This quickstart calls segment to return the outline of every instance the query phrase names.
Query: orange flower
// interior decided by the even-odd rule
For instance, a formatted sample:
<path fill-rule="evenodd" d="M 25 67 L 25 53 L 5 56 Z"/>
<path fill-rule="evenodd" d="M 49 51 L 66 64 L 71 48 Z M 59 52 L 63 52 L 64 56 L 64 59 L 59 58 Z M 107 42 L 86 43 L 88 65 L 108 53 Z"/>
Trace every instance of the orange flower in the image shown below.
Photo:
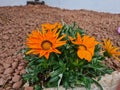
<path fill-rule="evenodd" d="M 77 38 L 74 42 L 74 39 L 71 37 L 69 37 L 69 38 L 73 44 L 79 45 L 77 53 L 78 57 L 82 59 L 86 59 L 89 63 L 92 59 L 93 54 L 94 56 L 94 51 L 95 47 L 98 43 L 97 40 L 96 42 L 94 37 L 90 37 L 86 35 L 85 34 L 82 38 L 78 32 L 77 34 Z"/>
<path fill-rule="evenodd" d="M 117 60 L 120 61 L 119 57 L 120 55 L 120 49 L 117 47 L 113 46 L 110 40 L 108 39 L 109 40 L 104 40 L 104 44 L 103 47 L 105 50 L 105 52 L 109 55 L 107 56 L 112 56 L 113 57 Z"/>
<path fill-rule="evenodd" d="M 34 29 L 31 34 L 28 35 L 27 42 L 26 43 L 27 45 L 31 50 L 26 53 L 26 54 L 30 54 L 30 53 L 38 55 L 41 57 L 43 56 L 47 57 L 45 58 L 48 59 L 51 52 L 54 52 L 59 54 L 62 53 L 58 50 L 56 48 L 61 46 L 67 43 L 65 42 L 67 41 L 61 41 L 61 39 L 62 39 L 66 36 L 64 35 L 60 37 L 57 36 L 59 36 L 59 32 L 56 33 L 56 31 L 51 31 L 51 30 L 43 34 L 43 33 L 38 30 L 35 31 Z"/>
<path fill-rule="evenodd" d="M 43 33 L 44 33 L 50 30 L 57 30 L 62 28 L 62 25 L 59 23 L 57 22 L 53 24 L 48 23 L 42 24 L 42 29 Z"/>

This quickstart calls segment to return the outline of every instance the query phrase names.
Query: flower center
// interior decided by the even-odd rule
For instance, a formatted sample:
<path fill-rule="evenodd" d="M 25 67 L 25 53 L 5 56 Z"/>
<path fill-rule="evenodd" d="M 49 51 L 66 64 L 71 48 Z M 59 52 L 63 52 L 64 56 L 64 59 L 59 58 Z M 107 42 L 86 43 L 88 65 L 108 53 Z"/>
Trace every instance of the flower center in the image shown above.
<path fill-rule="evenodd" d="M 82 50 L 87 50 L 87 47 L 84 45 L 79 45 L 79 49 Z"/>
<path fill-rule="evenodd" d="M 49 50 L 51 48 L 52 44 L 50 41 L 46 40 L 42 42 L 41 47 L 45 50 Z"/>

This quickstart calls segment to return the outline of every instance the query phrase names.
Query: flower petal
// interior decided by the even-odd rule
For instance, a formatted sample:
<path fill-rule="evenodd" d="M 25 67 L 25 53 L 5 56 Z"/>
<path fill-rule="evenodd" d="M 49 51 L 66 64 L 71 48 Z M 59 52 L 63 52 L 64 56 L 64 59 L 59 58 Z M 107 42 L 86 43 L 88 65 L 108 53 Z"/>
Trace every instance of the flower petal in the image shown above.
<path fill-rule="evenodd" d="M 87 60 L 89 63 L 91 61 L 92 57 L 91 53 L 85 50 L 79 50 L 78 49 L 77 54 L 79 58 Z"/>

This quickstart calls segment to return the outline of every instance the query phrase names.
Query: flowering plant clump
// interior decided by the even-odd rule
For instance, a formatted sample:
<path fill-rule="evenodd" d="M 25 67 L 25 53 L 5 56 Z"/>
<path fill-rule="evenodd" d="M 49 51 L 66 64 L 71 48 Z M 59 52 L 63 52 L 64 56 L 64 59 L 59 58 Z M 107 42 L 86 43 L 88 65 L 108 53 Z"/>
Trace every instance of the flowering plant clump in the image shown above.
<path fill-rule="evenodd" d="M 92 82 L 93 83 L 94 83 L 102 89 L 101 85 L 97 82 L 100 78 L 103 75 L 107 73 L 110 74 L 113 70 L 107 67 L 106 65 L 102 64 L 102 60 L 104 60 L 106 55 L 107 56 L 113 56 L 118 58 L 116 59 L 119 59 L 120 53 L 118 50 L 118 48 L 114 48 L 110 42 L 111 41 L 104 41 L 103 48 L 104 46 L 104 53 L 101 53 L 101 48 L 98 41 L 95 40 L 95 37 L 87 35 L 82 29 L 76 26 L 75 27 L 75 23 L 72 25 L 68 25 L 64 24 L 63 26 L 59 23 L 49 24 L 51 23 L 41 24 L 41 29 L 33 30 L 28 36 L 26 42 L 27 48 L 24 49 L 24 57 L 28 62 L 28 66 L 27 64 L 26 71 L 27 73 L 23 76 L 25 81 L 31 86 L 35 86 L 34 87 L 35 90 L 41 90 L 45 88 L 51 87 L 55 87 L 59 88 L 60 85 L 66 88 L 66 89 L 71 88 L 73 88 L 77 86 L 83 86 L 88 90 L 90 90 Z M 98 79 L 95 78 L 97 77 Z"/>

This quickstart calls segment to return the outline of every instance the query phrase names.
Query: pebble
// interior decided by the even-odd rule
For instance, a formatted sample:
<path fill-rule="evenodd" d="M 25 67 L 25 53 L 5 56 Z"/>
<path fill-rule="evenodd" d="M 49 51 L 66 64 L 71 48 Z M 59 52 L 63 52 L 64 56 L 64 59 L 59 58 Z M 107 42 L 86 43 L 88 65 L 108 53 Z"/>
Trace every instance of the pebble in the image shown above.
<path fill-rule="evenodd" d="M 12 57 L 7 57 L 7 60 L 6 58 L 5 63 L 10 64 L 10 66 L 13 62 L 13 61 Z M 10 51 L 12 50 L 9 50 L 7 54 L 9 54 L 9 52 L 11 56 L 11 52 L 12 53 L 14 53 Z"/>
<path fill-rule="evenodd" d="M 18 70 L 21 70 L 25 67 L 22 66 L 18 66 Z"/>
<path fill-rule="evenodd" d="M 22 75 L 26 73 L 25 69 L 24 69 L 20 71 L 21 76 Z"/>
<path fill-rule="evenodd" d="M 19 62 L 15 62 L 13 63 L 12 64 L 12 68 L 15 69 L 17 67 L 18 63 Z"/>
<path fill-rule="evenodd" d="M 18 65 L 22 66 L 25 66 L 25 63 L 23 62 Z"/>
<path fill-rule="evenodd" d="M 4 85 L 5 81 L 2 77 L 0 80 L 0 86 Z"/>
<path fill-rule="evenodd" d="M 33 87 L 25 87 L 25 89 L 23 90 L 34 90 Z"/>
<path fill-rule="evenodd" d="M 120 42 L 117 42 L 117 45 L 120 46 Z"/>
<path fill-rule="evenodd" d="M 21 76 L 19 75 L 15 75 L 12 79 L 13 82 L 18 82 L 21 78 Z"/>
<path fill-rule="evenodd" d="M 10 74 L 14 72 L 15 71 L 11 68 L 7 68 L 4 73 L 5 74 Z"/>
<path fill-rule="evenodd" d="M 14 61 L 18 62 L 19 60 L 18 59 L 14 59 Z"/>
<path fill-rule="evenodd" d="M 15 71 L 14 75 L 16 75 L 20 74 L 20 71 L 17 69 L 15 69 Z"/>
<path fill-rule="evenodd" d="M 13 33 L 13 30 L 10 30 L 7 32 L 12 33 Z"/>
<path fill-rule="evenodd" d="M 7 87 L 6 90 L 12 90 L 11 87 Z"/>
<path fill-rule="evenodd" d="M 4 63 L 3 65 L 5 69 L 10 67 L 12 65 L 10 64 Z"/>
<path fill-rule="evenodd" d="M 2 86 L 1 88 L 0 86 L 0 90 L 3 90 Z"/>
<path fill-rule="evenodd" d="M 11 78 L 12 80 L 12 76 L 8 74 L 7 76 L 6 74 L 6 78 L 10 80 Z"/>
<path fill-rule="evenodd" d="M 13 83 L 12 79 L 11 81 L 9 81 L 10 84 L 14 84 Z"/>
<path fill-rule="evenodd" d="M 22 83 L 22 80 L 19 81 L 15 83 L 14 83 L 12 88 L 17 89 L 17 90 L 21 87 Z"/>
<path fill-rule="evenodd" d="M 6 35 L 5 36 L 4 34 L 3 39 L 7 39 L 6 40 L 10 38 Z"/>
<path fill-rule="evenodd" d="M 0 66 L 0 73 L 1 75 L 4 71 L 4 70 L 3 66 Z"/>
<path fill-rule="evenodd" d="M 17 57 L 19 60 L 23 60 L 23 58 L 21 54 L 18 54 Z"/>

